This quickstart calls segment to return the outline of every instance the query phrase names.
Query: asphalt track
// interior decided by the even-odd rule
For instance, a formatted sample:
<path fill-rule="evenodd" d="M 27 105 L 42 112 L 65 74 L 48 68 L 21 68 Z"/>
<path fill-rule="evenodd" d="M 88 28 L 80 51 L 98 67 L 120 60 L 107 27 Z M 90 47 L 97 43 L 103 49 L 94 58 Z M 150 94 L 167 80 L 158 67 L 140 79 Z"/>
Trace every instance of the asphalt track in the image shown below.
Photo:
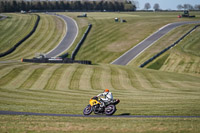
<path fill-rule="evenodd" d="M 94 118 L 95 116 L 95 118 L 100 117 L 105 117 L 120 118 L 118 117 L 123 118 L 200 118 L 200 116 L 157 116 L 151 115 L 153 116 L 139 115 L 114 115 L 110 116 L 102 115 L 92 115 L 86 116 L 82 115 L 66 114 L 58 114 L 42 113 L 38 113 L 26 112 L 22 112 L 6 111 L 0 111 L 0 115 L 21 115 L 36 116 L 54 116 L 69 117 L 90 117 Z"/>
<path fill-rule="evenodd" d="M 128 51 L 111 63 L 111 64 L 122 65 L 126 65 L 132 60 L 135 58 L 146 49 L 149 47 L 155 42 L 170 31 L 182 25 L 189 24 L 193 24 L 200 23 L 200 21 L 188 21 L 186 22 L 179 22 L 168 24 L 164 26 L 154 33 L 138 44 L 134 47 Z"/>
<path fill-rule="evenodd" d="M 55 15 L 63 19 L 67 27 L 66 30 L 67 32 L 62 40 L 58 45 L 57 47 L 56 47 L 45 55 L 47 56 L 45 57 L 49 58 L 58 56 L 60 54 L 65 51 L 72 45 L 76 38 L 78 34 L 78 27 L 76 22 L 71 18 L 67 16 L 61 15 Z"/>

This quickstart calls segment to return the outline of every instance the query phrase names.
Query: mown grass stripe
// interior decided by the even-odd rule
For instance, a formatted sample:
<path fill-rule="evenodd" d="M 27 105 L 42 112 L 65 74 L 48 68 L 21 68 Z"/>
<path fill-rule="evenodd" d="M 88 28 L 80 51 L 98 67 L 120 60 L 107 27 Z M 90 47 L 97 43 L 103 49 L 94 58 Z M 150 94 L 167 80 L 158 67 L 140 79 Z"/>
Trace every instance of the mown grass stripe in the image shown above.
<path fill-rule="evenodd" d="M 116 67 L 115 65 L 114 67 L 110 67 L 111 73 L 111 83 L 114 88 L 114 89 L 118 90 L 122 90 L 120 89 L 124 90 L 125 88 L 124 89 L 120 82 L 119 73 L 119 71 Z"/>
<path fill-rule="evenodd" d="M 132 86 L 131 79 L 129 78 L 129 74 L 127 74 L 131 72 L 130 71 L 128 72 L 124 69 L 122 68 L 124 67 L 119 67 L 119 77 L 120 83 L 124 89 L 129 90 L 134 90 L 136 89 Z"/>
<path fill-rule="evenodd" d="M 27 79 L 19 88 L 20 89 L 30 89 L 32 86 L 42 74 L 45 69 L 46 68 L 36 68 Z"/>
<path fill-rule="evenodd" d="M 132 70 L 126 68 L 122 68 L 127 72 L 128 76 L 129 80 L 130 78 L 131 85 L 132 87 L 138 90 L 143 90 L 143 88 L 137 78 L 135 72 L 134 74 L 134 70 L 130 69 Z"/>
<path fill-rule="evenodd" d="M 85 68 L 85 66 L 79 65 L 78 66 L 75 71 L 74 71 L 70 81 L 69 89 L 73 90 L 74 89 L 79 89 L 80 84 L 79 86 L 80 78 Z"/>
<path fill-rule="evenodd" d="M 10 48 L 14 45 L 29 33 L 32 29 L 34 25 L 36 19 L 35 15 L 20 15 L 19 18 L 21 17 L 20 21 L 18 22 L 20 23 L 16 23 L 16 22 L 11 20 L 12 24 L 13 23 L 12 25 L 15 25 L 15 29 L 14 27 L 9 27 L 14 31 L 9 33 L 11 35 L 7 35 L 3 42 L 2 41 L 2 45 L 6 44 L 6 49 L 5 47 L 4 52 Z M 11 16 L 15 18 L 18 16 L 16 15 Z M 4 27 L 3 31 L 4 29 L 6 32 L 10 30 L 8 29 L 7 31 Z"/>
<path fill-rule="evenodd" d="M 35 56 L 33 55 L 37 52 L 35 51 L 40 52 L 36 50 L 38 50 L 38 48 L 40 48 L 43 44 L 43 43 L 46 39 L 49 36 L 46 36 L 50 33 L 47 30 L 47 29 L 49 26 L 49 24 L 47 18 L 42 15 L 39 17 L 41 17 L 40 22 L 38 26 L 38 27 L 35 32 L 29 39 L 24 42 L 22 47 L 26 47 L 26 49 L 19 48 L 19 50 L 15 52 L 17 52 L 17 55 L 16 53 L 14 57 L 14 53 L 10 59 L 16 58 L 20 58 L 22 54 L 23 55 L 25 56 L 23 57 L 27 57 L 27 55 L 30 55 Z M 37 45 L 40 44 L 42 45 Z"/>
<path fill-rule="evenodd" d="M 4 88 L 11 88 L 16 89 L 20 87 L 27 79 L 32 73 L 34 70 L 32 67 L 28 66 L 28 68 L 24 69 L 21 73 L 14 78 L 12 80 L 9 84 L 5 85 Z"/>
<path fill-rule="evenodd" d="M 59 66 L 57 65 L 52 65 L 54 66 L 48 65 L 44 66 L 45 67 L 45 71 L 44 69 L 42 76 L 39 77 L 34 83 L 31 87 L 30 89 L 33 90 L 38 90 L 45 89 L 45 87 L 48 82 L 48 81 L 53 73 Z"/>
<path fill-rule="evenodd" d="M 70 82 L 74 72 L 75 72 L 78 66 L 76 65 L 70 65 L 68 66 L 67 64 L 67 68 L 64 70 L 59 82 L 58 81 L 57 89 L 60 90 L 65 91 L 69 91 Z M 75 91 L 74 89 L 73 91 Z"/>
<path fill-rule="evenodd" d="M 47 90 L 55 90 L 58 82 L 60 79 L 62 75 L 63 70 L 67 69 L 65 67 L 65 65 L 60 65 L 53 73 L 49 80 L 48 81 L 48 82 L 45 87 L 44 89 Z"/>
<path fill-rule="evenodd" d="M 102 77 L 101 79 L 102 72 L 102 68 L 97 66 L 96 65 L 93 69 L 93 74 L 91 76 L 91 80 L 90 78 L 91 82 L 92 89 L 97 90 L 102 89 L 101 83 L 102 81 L 101 82 Z"/>
<path fill-rule="evenodd" d="M 101 65 L 101 66 L 103 69 L 101 79 L 102 77 L 102 80 L 101 85 L 103 89 L 107 89 L 105 88 L 109 89 L 114 90 L 114 87 L 112 86 L 111 79 L 111 71 L 109 66 L 107 65 Z"/>
<path fill-rule="evenodd" d="M 21 67 L 16 67 L 18 68 L 13 68 L 13 70 L 12 70 L 7 74 L 5 76 L 1 77 L 0 82 L 0 86 L 4 86 L 4 85 L 8 84 L 21 73 L 24 69 Z"/>
<path fill-rule="evenodd" d="M 93 89 L 91 81 L 92 75 L 94 70 L 93 67 L 87 66 L 89 67 L 84 68 L 86 69 L 84 70 L 82 76 L 81 74 L 79 85 L 80 83 L 79 89 L 82 90 L 92 90 Z"/>
<path fill-rule="evenodd" d="M 134 72 L 136 76 L 136 77 L 138 80 L 142 88 L 146 91 L 151 91 L 149 92 L 153 91 L 149 88 L 152 88 L 152 85 L 151 84 L 145 76 L 146 75 L 141 74 L 143 73 L 138 72 Z"/>
<path fill-rule="evenodd" d="M 13 35 L 14 31 L 16 31 L 17 26 L 18 28 L 19 22 L 20 24 L 22 20 L 22 16 L 16 16 L 18 17 L 13 16 L 12 15 L 13 19 L 7 23 L 10 23 L 9 27 L 6 29 L 8 31 L 4 33 L 6 34 L 2 34 L 2 36 L 1 36 L 3 41 L 7 41 L 6 40 L 7 37 L 11 38 Z M 13 25 L 13 22 L 15 22 L 15 25 Z M 4 43 L 6 42 L 1 42 Z"/>

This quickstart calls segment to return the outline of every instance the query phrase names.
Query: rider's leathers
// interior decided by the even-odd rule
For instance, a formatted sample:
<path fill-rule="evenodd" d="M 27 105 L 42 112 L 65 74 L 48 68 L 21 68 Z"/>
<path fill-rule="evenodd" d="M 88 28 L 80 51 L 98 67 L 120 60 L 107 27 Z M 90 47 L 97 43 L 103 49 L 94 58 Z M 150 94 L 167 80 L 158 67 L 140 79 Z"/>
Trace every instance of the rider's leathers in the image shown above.
<path fill-rule="evenodd" d="M 113 100 L 113 96 L 111 92 L 105 92 L 103 93 L 102 93 L 98 95 L 97 96 L 97 97 L 104 96 L 106 97 L 102 98 L 101 99 L 106 103 Z"/>

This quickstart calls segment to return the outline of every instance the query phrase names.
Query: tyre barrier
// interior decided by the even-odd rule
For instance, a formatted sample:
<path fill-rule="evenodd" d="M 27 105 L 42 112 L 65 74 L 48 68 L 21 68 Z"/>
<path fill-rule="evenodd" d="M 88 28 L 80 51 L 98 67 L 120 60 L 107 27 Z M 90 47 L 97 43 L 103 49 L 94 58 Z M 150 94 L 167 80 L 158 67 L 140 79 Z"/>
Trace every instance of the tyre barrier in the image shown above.
<path fill-rule="evenodd" d="M 37 28 L 38 24 L 40 20 L 40 16 L 36 14 L 35 14 L 37 17 L 37 19 L 33 28 L 29 34 L 27 35 L 21 40 L 11 48 L 7 51 L 2 53 L 0 53 L 0 57 L 3 57 L 13 52 L 14 50 L 15 52 L 15 49 L 19 46 L 27 39 L 34 33 Z"/>
<path fill-rule="evenodd" d="M 75 49 L 72 53 L 72 58 L 71 56 L 72 60 L 74 60 L 76 55 L 78 52 L 80 48 L 87 36 L 89 32 L 92 27 L 92 24 L 89 24 L 87 29 L 82 38 L 77 45 Z"/>
<path fill-rule="evenodd" d="M 85 60 L 73 60 L 70 58 L 63 58 L 65 59 L 61 58 L 39 58 L 27 59 L 23 59 L 22 57 L 21 62 L 34 63 L 74 63 L 85 64 L 90 65 L 93 63 L 91 61 Z"/>
<path fill-rule="evenodd" d="M 141 68 L 142 68 L 151 62 L 164 53 L 173 47 L 177 45 L 175 44 L 177 44 L 182 40 L 193 31 L 198 27 L 200 26 L 200 25 L 197 25 L 195 26 L 189 31 L 180 38 L 175 42 L 171 45 L 160 52 L 151 58 L 149 59 L 139 66 Z"/>

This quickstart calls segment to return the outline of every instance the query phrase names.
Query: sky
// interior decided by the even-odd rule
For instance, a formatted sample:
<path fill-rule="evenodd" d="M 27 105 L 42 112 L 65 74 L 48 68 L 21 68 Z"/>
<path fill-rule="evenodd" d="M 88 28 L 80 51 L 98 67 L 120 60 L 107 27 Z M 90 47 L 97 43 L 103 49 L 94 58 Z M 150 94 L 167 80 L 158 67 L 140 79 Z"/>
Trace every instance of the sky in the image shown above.
<path fill-rule="evenodd" d="M 159 4 L 161 9 L 165 10 L 166 9 L 177 10 L 177 5 L 182 4 L 180 5 L 187 4 L 191 4 L 193 6 L 197 4 L 199 5 L 200 4 L 200 0 L 136 0 L 139 4 L 139 8 L 137 9 L 141 10 L 144 9 L 145 2 L 146 4 L 147 2 L 150 3 L 150 4 L 153 10 L 153 7 L 156 2 L 157 3 Z"/>

